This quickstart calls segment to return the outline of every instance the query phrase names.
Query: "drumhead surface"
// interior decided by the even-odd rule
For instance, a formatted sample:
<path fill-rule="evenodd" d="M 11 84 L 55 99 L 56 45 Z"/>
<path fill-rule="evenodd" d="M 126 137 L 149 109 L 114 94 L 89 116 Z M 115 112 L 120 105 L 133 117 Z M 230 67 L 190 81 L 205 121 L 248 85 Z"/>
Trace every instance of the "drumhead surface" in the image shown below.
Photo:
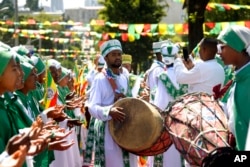
<path fill-rule="evenodd" d="M 124 98 L 118 101 L 112 106 L 122 107 L 123 111 L 126 115 L 125 121 L 121 122 L 112 120 L 108 121 L 110 133 L 112 137 L 118 145 L 125 149 L 129 151 L 135 152 L 139 151 L 144 150 L 152 146 L 161 134 L 164 122 L 159 112 L 158 108 L 145 101 L 135 98 Z"/>

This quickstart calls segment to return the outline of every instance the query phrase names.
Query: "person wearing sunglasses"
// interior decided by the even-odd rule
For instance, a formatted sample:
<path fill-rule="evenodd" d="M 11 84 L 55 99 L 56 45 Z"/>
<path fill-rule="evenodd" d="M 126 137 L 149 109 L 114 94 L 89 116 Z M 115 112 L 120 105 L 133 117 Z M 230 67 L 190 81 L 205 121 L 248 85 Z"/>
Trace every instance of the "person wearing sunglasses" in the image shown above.
<path fill-rule="evenodd" d="M 246 139 L 247 135 L 250 118 L 250 114 L 249 110 L 250 106 L 250 94 L 248 90 L 250 83 L 250 62 L 249 64 L 250 58 L 250 29 L 243 26 L 234 25 L 226 28 L 221 32 L 217 38 L 219 40 L 219 44 L 217 46 L 218 53 L 221 57 L 221 58 L 225 65 L 233 65 L 235 69 L 235 77 L 233 85 L 230 91 L 229 98 L 226 105 L 228 117 L 229 117 L 229 127 L 231 131 L 234 135 L 236 139 L 236 150 L 245 150 Z"/>

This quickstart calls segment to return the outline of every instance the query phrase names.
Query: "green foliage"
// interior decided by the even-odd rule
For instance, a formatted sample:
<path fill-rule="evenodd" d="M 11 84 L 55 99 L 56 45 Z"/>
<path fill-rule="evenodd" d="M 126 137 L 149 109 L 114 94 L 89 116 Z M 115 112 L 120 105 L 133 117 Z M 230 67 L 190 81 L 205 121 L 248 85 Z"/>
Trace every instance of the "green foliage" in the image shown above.
<path fill-rule="evenodd" d="M 2 20 L 6 19 L 10 19 L 10 18 L 14 17 L 14 5 L 11 0 L 3 0 L 1 4 L 0 2 L 0 9 L 7 8 L 5 7 L 9 8 L 6 10 L 0 11 L 0 19 Z"/>
<path fill-rule="evenodd" d="M 99 3 L 106 7 L 99 12 L 99 18 L 105 20 L 105 22 L 118 23 L 126 23 L 124 24 L 135 23 L 139 24 L 142 23 L 158 23 L 161 21 L 162 17 L 166 15 L 164 9 L 168 7 L 166 0 L 162 0 L 159 4 L 158 0 L 128 0 L 124 1 L 120 0 L 99 0 Z M 134 72 L 138 71 L 137 66 L 141 67 L 143 71 L 147 69 L 150 65 L 152 60 L 150 59 L 152 56 L 151 49 L 152 51 L 152 43 L 159 40 L 159 37 L 152 37 L 140 36 L 140 39 L 136 40 L 133 42 L 121 42 L 123 47 L 123 52 L 127 54 L 132 54 L 133 59 L 132 67 Z M 103 27 L 99 27 L 99 32 L 114 32 L 118 33 L 127 32 L 117 29 L 119 28 L 114 28 L 107 26 Z"/>
<path fill-rule="evenodd" d="M 218 10 L 206 11 L 205 13 L 205 17 L 207 22 L 224 22 L 237 21 L 250 20 L 250 10 L 248 9 L 230 10 L 226 10 L 216 9 Z M 240 5 L 250 5 L 250 1 L 248 0 L 211 0 L 211 2 L 222 3 Z"/>
<path fill-rule="evenodd" d="M 26 0 L 26 4 L 25 7 L 27 7 L 31 10 L 29 11 L 41 11 L 42 9 L 38 7 L 38 4 L 39 0 Z"/>
<path fill-rule="evenodd" d="M 69 58 L 65 57 L 67 58 L 59 59 L 57 60 L 60 61 L 62 66 L 67 68 L 70 69 L 74 69 L 75 63 L 73 58 Z"/>

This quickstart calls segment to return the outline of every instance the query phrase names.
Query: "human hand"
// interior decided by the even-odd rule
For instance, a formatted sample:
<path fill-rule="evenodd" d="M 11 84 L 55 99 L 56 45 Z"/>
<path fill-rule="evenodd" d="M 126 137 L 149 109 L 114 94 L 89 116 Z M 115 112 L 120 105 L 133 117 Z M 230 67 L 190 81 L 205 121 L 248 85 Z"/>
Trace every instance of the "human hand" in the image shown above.
<path fill-rule="evenodd" d="M 125 119 L 125 115 L 126 117 L 125 113 L 122 112 L 123 108 L 119 107 L 112 107 L 110 110 L 109 114 L 112 118 L 113 119 L 116 121 L 123 122 Z"/>
<path fill-rule="evenodd" d="M 51 150 L 55 150 L 62 151 L 66 150 L 71 147 L 74 143 L 74 142 L 73 140 L 68 143 L 67 142 L 66 140 L 62 140 L 58 141 L 50 142 L 48 145 L 48 149 Z"/>
<path fill-rule="evenodd" d="M 60 122 L 64 120 L 64 118 L 65 120 L 67 116 L 63 111 L 63 109 L 66 107 L 64 106 L 55 106 L 51 107 L 43 111 L 43 112 L 47 114 L 47 118 L 48 117 Z"/>
<path fill-rule="evenodd" d="M 27 149 L 27 147 L 25 146 L 20 146 L 19 149 L 12 154 L 8 157 L 3 160 L 0 164 L 0 167 L 22 167 L 23 164 L 25 160 Z"/>
<path fill-rule="evenodd" d="M 23 145 L 27 147 L 28 150 L 29 148 L 31 143 L 30 143 L 32 139 L 36 139 L 38 135 L 41 130 L 42 129 L 35 127 L 37 128 L 32 128 L 29 132 L 20 134 L 14 136 L 10 139 L 9 140 L 6 146 L 6 150 L 9 155 L 14 153 L 14 152 L 20 148 L 20 146 L 24 146 Z"/>
<path fill-rule="evenodd" d="M 73 128 L 71 127 L 77 126 L 81 126 L 82 124 L 82 122 L 78 119 L 68 119 L 67 122 L 68 127 Z"/>
<path fill-rule="evenodd" d="M 188 70 L 192 69 L 194 66 L 194 65 L 193 61 L 189 58 L 186 60 L 183 59 L 183 63 Z"/>

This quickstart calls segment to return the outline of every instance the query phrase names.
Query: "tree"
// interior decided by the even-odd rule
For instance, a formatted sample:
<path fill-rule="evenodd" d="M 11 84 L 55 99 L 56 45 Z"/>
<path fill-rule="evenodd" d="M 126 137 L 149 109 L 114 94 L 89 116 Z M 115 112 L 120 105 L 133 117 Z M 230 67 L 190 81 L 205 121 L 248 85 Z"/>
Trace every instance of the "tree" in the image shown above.
<path fill-rule="evenodd" d="M 41 11 L 41 8 L 38 7 L 38 4 L 39 0 L 27 0 L 26 3 L 25 7 L 27 7 L 31 10 L 29 11 Z"/>
<path fill-rule="evenodd" d="M 234 21 L 249 20 L 250 18 L 250 14 L 249 9 L 229 10 L 218 9 L 210 11 L 206 11 L 206 7 L 208 3 L 208 2 L 212 2 L 230 4 L 246 5 L 250 5 L 250 4 L 249 0 L 197 0 L 185 0 L 183 6 L 183 8 L 187 8 L 188 19 L 189 29 L 188 39 L 189 47 L 189 51 L 191 51 L 203 37 L 204 36 L 203 31 L 203 25 L 204 21 L 207 22 L 217 22 L 230 21 Z"/>
<path fill-rule="evenodd" d="M 142 23 L 158 23 L 161 21 L 162 17 L 166 15 L 164 9 L 169 6 L 165 0 L 160 0 L 160 4 L 158 0 L 128 0 L 124 1 L 114 0 L 100 0 L 99 3 L 106 7 L 99 12 L 99 18 L 107 22 L 116 23 L 126 23 L 124 24 L 135 23 L 139 24 Z M 123 52 L 127 54 L 131 54 L 133 58 L 133 62 L 132 67 L 134 72 L 138 71 L 137 69 L 138 65 L 145 70 L 149 67 L 150 63 L 148 60 L 151 55 L 152 45 L 153 41 L 158 41 L 160 37 L 152 37 L 140 36 L 140 39 L 136 40 L 133 42 L 121 42 L 123 47 Z M 99 29 L 100 32 L 111 32 L 122 33 L 123 31 L 110 27 L 106 26 Z M 142 64 L 141 62 L 145 62 L 147 64 Z"/>
<path fill-rule="evenodd" d="M 14 6 L 11 0 L 3 0 L 1 4 L 0 2 L 0 9 L 4 9 L 0 11 L 0 20 L 3 20 L 11 18 L 14 16 Z"/>
<path fill-rule="evenodd" d="M 187 8 L 188 20 L 189 31 L 188 34 L 188 41 L 189 45 L 188 46 L 189 52 L 196 46 L 203 37 L 204 36 L 203 31 L 204 15 L 206 9 L 207 3 L 208 5 L 209 0 L 185 0 L 183 5 L 183 9 Z"/>

